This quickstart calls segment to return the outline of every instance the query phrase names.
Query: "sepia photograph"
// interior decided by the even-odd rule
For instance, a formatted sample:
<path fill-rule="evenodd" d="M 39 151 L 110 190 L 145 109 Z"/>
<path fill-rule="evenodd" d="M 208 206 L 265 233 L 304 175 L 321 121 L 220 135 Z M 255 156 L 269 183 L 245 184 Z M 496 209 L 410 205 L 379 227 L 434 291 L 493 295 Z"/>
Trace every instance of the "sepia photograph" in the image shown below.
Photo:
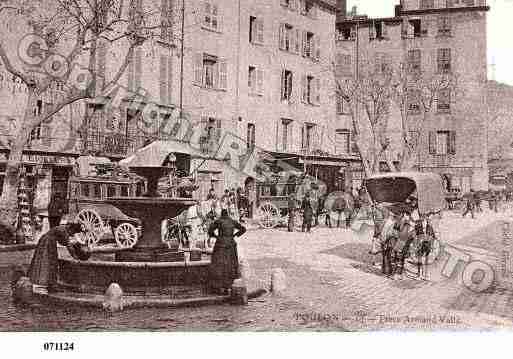
<path fill-rule="evenodd" d="M 512 0 L 0 0 L 0 333 L 12 333 L 230 332 L 317 333 L 428 333 L 513 330 L 513 66 L 513 44 L 509 32 L 513 9 Z M 38 352 L 73 352 L 78 342 L 58 338 L 38 342 Z"/>

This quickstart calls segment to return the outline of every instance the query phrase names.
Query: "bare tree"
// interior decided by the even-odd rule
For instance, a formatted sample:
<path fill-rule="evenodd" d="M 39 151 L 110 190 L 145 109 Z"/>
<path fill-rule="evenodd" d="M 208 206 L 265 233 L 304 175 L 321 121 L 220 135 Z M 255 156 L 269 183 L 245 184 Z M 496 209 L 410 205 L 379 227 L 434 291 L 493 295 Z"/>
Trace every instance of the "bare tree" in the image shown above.
<path fill-rule="evenodd" d="M 398 160 L 397 170 L 408 170 L 417 169 L 419 164 L 418 161 L 421 141 L 419 136 L 426 131 L 425 126 L 428 121 L 434 109 L 435 102 L 443 91 L 448 91 L 448 97 L 449 101 L 454 102 L 456 96 L 459 95 L 458 84 L 458 79 L 456 75 L 448 73 L 436 73 L 430 74 L 411 71 L 406 65 L 400 64 L 393 72 L 393 78 L 391 82 L 391 98 L 393 102 L 399 110 L 401 121 L 401 142 L 400 156 Z"/>
<path fill-rule="evenodd" d="M 372 66 L 368 66 L 359 74 L 358 79 L 351 77 L 341 77 L 339 71 L 335 70 L 336 95 L 339 101 L 343 101 L 348 105 L 352 126 L 352 132 L 353 140 L 361 157 L 364 171 L 367 176 L 378 171 L 380 160 L 384 158 L 388 165 L 392 168 L 393 164 L 390 156 L 391 142 L 387 132 L 389 121 L 389 113 L 391 98 L 392 72 L 384 68 L 377 72 Z M 368 135 L 369 140 L 365 139 L 365 131 Z"/>
<path fill-rule="evenodd" d="M 364 170 L 367 175 L 378 172 L 380 162 L 385 162 L 391 171 L 410 170 L 417 168 L 421 144 L 420 135 L 426 131 L 425 126 L 430 118 L 439 95 L 444 91 L 449 91 L 449 98 L 452 103 L 459 94 L 457 75 L 447 73 L 435 73 L 431 74 L 414 72 L 401 63 L 395 68 L 387 64 L 382 64 L 375 66 L 368 64 L 362 64 L 358 79 L 351 76 L 341 76 L 340 71 L 335 70 L 337 96 L 349 106 L 349 113 L 352 123 L 352 131 L 355 144 L 361 156 Z M 399 148 L 393 148 L 393 139 L 388 129 L 392 121 L 399 120 L 392 117 L 396 106 L 400 115 L 400 134 Z M 399 156 L 393 157 L 394 150 L 398 150 Z M 365 140 L 366 131 L 369 139 Z"/>
<path fill-rule="evenodd" d="M 50 53 L 57 54 L 64 60 L 68 70 L 56 75 L 59 69 L 50 68 L 51 71 L 42 71 L 41 67 L 25 63 L 14 56 L 16 52 L 12 50 L 12 39 L 8 44 L 3 35 L 0 41 L 0 58 L 7 71 L 22 82 L 27 89 L 26 102 L 24 113 L 17 126 L 11 143 L 2 195 L 0 199 L 0 218 L 5 224 L 15 225 L 17 215 L 17 189 L 19 185 L 23 151 L 29 143 L 32 131 L 37 127 L 52 120 L 53 116 L 67 106 L 77 101 L 106 93 L 115 86 L 127 69 L 135 49 L 148 41 L 161 35 L 161 31 L 171 28 L 172 22 L 161 16 L 161 9 L 148 8 L 141 0 L 62 0 L 40 1 L 9 0 L 0 3 L 0 18 L 4 22 L 14 23 L 14 30 L 20 41 L 27 33 L 36 33 L 43 37 Z M 101 77 L 98 67 L 98 50 L 102 43 L 112 44 L 125 51 L 117 60 L 116 68 L 109 79 Z M 38 100 L 54 83 L 60 83 L 65 90 L 65 95 L 50 107 L 38 114 L 35 110 Z M 83 82 L 77 85 L 77 80 L 71 70 L 75 65 L 81 67 L 90 77 L 85 86 Z"/>

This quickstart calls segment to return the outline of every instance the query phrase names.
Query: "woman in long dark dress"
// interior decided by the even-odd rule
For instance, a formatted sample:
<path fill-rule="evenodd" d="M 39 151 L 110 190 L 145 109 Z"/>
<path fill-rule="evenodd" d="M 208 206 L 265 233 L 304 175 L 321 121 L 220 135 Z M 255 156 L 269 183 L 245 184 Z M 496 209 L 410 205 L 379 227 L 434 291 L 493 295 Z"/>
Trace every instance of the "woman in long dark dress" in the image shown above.
<path fill-rule="evenodd" d="M 89 252 L 80 245 L 77 241 L 73 241 L 72 238 L 75 234 L 81 232 L 81 225 L 76 223 L 57 226 L 51 229 L 41 237 L 33 255 L 29 270 L 28 275 L 32 284 L 39 286 L 45 287 L 50 290 L 54 287 L 57 282 L 58 260 L 57 243 L 67 247 L 69 252 L 74 258 L 84 260 L 89 258 Z"/>
<path fill-rule="evenodd" d="M 238 237 L 246 232 L 246 228 L 229 216 L 227 209 L 223 209 L 220 218 L 213 222 L 210 226 L 208 231 L 209 237 L 215 237 L 216 239 L 211 259 L 210 272 L 210 285 L 212 290 L 216 292 L 223 293 L 227 292 L 234 280 L 240 277 L 237 249 L 237 244 L 233 237 Z"/>

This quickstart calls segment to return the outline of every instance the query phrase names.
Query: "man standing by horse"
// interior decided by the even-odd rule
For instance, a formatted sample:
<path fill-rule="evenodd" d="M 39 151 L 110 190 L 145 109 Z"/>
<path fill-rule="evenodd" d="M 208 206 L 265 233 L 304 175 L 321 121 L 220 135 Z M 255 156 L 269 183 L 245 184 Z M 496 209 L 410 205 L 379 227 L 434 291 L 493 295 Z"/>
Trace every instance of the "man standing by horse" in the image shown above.
<path fill-rule="evenodd" d="M 305 228 L 307 233 L 308 232 L 310 232 L 312 224 L 313 216 L 313 210 L 310 197 L 310 193 L 306 192 L 305 196 L 303 199 L 302 203 L 303 217 L 302 232 L 305 232 Z"/>

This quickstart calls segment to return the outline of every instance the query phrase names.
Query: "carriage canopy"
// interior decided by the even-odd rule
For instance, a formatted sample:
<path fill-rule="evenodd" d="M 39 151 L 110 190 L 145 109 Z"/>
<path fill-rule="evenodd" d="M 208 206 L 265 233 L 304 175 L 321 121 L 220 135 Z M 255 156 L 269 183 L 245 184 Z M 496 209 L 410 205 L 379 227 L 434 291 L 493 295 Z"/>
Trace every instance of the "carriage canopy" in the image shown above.
<path fill-rule="evenodd" d="M 400 172 L 396 173 L 391 173 L 374 175 L 365 180 L 365 185 L 372 200 L 377 203 L 402 203 L 410 196 L 415 196 L 418 200 L 418 211 L 423 214 L 438 212 L 445 208 L 446 201 L 445 200 L 446 196 L 442 179 L 438 174 L 433 173 L 411 172 Z"/>

